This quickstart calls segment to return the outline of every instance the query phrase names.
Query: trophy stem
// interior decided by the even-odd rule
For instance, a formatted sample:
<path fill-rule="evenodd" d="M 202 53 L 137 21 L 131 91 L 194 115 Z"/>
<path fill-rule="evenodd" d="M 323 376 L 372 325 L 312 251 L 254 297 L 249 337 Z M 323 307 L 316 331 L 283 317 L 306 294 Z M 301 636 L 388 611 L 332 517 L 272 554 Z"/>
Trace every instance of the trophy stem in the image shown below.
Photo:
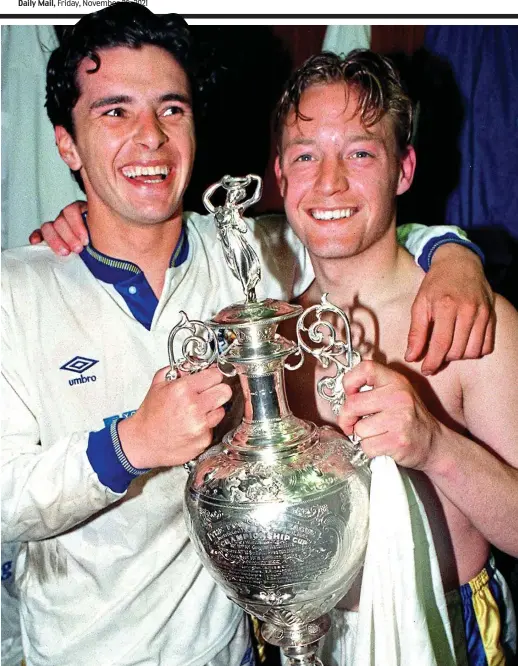
<path fill-rule="evenodd" d="M 323 662 L 315 655 L 316 644 L 294 648 L 287 648 L 283 650 L 284 654 L 288 657 L 288 662 L 289 666 L 323 666 Z"/>
<path fill-rule="evenodd" d="M 266 421 L 285 418 L 291 414 L 287 402 L 285 390 L 285 382 L 282 367 L 269 374 L 256 376 L 248 376 L 241 374 L 240 379 L 245 399 L 245 405 L 244 422 L 249 423 L 256 421 Z"/>
<path fill-rule="evenodd" d="M 268 642 L 281 648 L 288 661 L 289 666 L 323 666 L 322 662 L 317 656 L 316 651 L 318 647 L 319 640 L 326 634 L 330 627 L 330 618 L 327 613 L 307 624 L 297 624 L 292 627 L 281 627 L 270 622 L 265 622 L 262 627 L 261 632 L 264 639 Z"/>

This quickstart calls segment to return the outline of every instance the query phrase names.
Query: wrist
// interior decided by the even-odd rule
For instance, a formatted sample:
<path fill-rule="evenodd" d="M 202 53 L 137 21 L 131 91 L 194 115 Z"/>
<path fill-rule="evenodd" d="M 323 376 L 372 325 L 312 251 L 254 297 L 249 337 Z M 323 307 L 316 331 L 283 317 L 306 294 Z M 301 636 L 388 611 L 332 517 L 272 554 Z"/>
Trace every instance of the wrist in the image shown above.
<path fill-rule="evenodd" d="M 146 471 L 150 468 L 149 461 L 141 454 L 147 450 L 142 444 L 138 435 L 139 431 L 136 416 L 135 414 L 117 422 L 112 431 L 112 440 L 117 454 L 123 466 L 125 459 L 129 466 L 138 473 L 142 471 Z"/>
<path fill-rule="evenodd" d="M 441 236 L 430 240 L 423 248 L 418 260 L 418 264 L 427 272 L 430 268 L 443 260 L 447 260 L 451 262 L 467 262 L 470 257 L 475 261 L 477 261 L 481 271 L 484 260 L 484 255 L 478 246 L 467 239 L 461 237 L 451 232 Z"/>
<path fill-rule="evenodd" d="M 113 419 L 110 423 L 100 430 L 89 433 L 86 455 L 94 472 L 97 476 L 101 484 L 116 493 L 121 494 L 125 492 L 133 479 L 143 474 L 148 470 L 134 467 L 127 459 L 121 448 L 116 425 L 126 419 Z"/>
<path fill-rule="evenodd" d="M 448 242 L 436 248 L 432 255 L 431 262 L 434 266 L 439 263 L 457 261 L 461 258 L 462 262 L 472 261 L 474 263 L 483 271 L 483 263 L 480 255 L 468 247 L 454 243 Z"/>
<path fill-rule="evenodd" d="M 430 479 L 441 477 L 448 476 L 454 463 L 454 457 L 452 454 L 455 448 L 455 433 L 438 421 L 434 419 L 435 423 L 430 442 L 430 451 L 425 463 L 421 469 Z"/>

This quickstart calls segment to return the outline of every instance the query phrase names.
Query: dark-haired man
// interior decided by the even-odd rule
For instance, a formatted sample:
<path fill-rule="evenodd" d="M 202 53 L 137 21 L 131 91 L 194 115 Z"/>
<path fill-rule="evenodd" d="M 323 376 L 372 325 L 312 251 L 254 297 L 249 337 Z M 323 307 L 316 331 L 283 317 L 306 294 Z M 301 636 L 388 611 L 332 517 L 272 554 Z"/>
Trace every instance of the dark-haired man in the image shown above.
<path fill-rule="evenodd" d="M 221 421 L 230 392 L 214 368 L 169 384 L 164 379 L 168 336 L 182 309 L 204 320 L 225 305 L 242 298 L 240 286 L 225 265 L 215 228 L 207 218 L 182 212 L 182 198 L 190 176 L 195 146 L 193 111 L 197 86 L 190 37 L 182 20 L 157 16 L 135 3 L 117 3 L 78 22 L 48 61 L 48 107 L 61 157 L 82 180 L 87 196 L 90 243 L 79 257 L 54 257 L 46 246 L 6 252 L 3 257 L 3 385 L 4 393 L 2 513 L 4 540 L 23 542 L 17 568 L 25 651 L 28 666 L 97 664 L 191 666 L 243 666 L 253 661 L 244 614 L 226 599 L 202 568 L 189 542 L 182 515 L 183 463 L 199 454 L 209 444 L 213 427 Z M 291 231 L 255 225 L 257 251 L 269 254 L 258 296 L 286 298 L 303 291 L 312 278 L 305 272 L 306 255 Z"/>
<path fill-rule="evenodd" d="M 154 373 L 167 363 L 167 336 L 181 309 L 193 306 L 203 318 L 239 295 L 239 287 L 226 272 L 216 241 L 216 232 L 195 216 L 182 223 L 182 197 L 191 173 L 195 147 L 193 101 L 195 87 L 189 34 L 182 19 L 157 17 L 137 4 L 118 4 L 82 19 L 48 61 L 48 103 L 61 156 L 81 177 L 88 197 L 88 223 L 93 244 L 82 258 L 57 259 L 45 246 L 3 253 L 3 416 L 2 525 L 4 541 L 22 542 L 17 568 L 25 658 L 29 665 L 140 664 L 245 666 L 253 661 L 246 619 L 204 573 L 187 537 L 182 515 L 183 463 L 199 454 L 208 444 L 231 393 L 215 368 L 166 384 L 164 370 Z M 283 290 L 271 275 L 266 288 Z M 209 247 L 215 262 L 203 261 Z"/>
<path fill-rule="evenodd" d="M 368 457 L 387 455 L 410 472 L 429 516 L 451 617 L 459 664 L 511 663 L 516 654 L 516 623 L 508 589 L 490 556 L 491 543 L 514 557 L 518 556 L 518 444 L 518 389 L 514 379 L 518 365 L 518 313 L 506 300 L 496 297 L 497 331 L 494 352 L 483 358 L 447 364 L 431 377 L 422 377 L 416 364 L 405 359 L 405 335 L 410 321 L 412 304 L 423 279 L 423 272 L 396 242 L 396 198 L 411 186 L 417 158 L 410 144 L 411 106 L 389 61 L 368 51 L 355 51 L 342 59 L 330 53 L 312 57 L 293 76 L 279 105 L 280 143 L 275 169 L 290 224 L 309 251 L 316 280 L 300 301 L 306 306 L 320 301 L 323 293 L 349 314 L 355 334 L 353 343 L 365 359 L 344 377 L 347 400 L 337 420 L 346 433 L 356 432 Z M 292 401 L 293 410 L 315 421 L 335 422 L 326 404 L 316 400 L 316 379 L 323 372 L 306 367 L 307 381 L 297 380 L 298 402 Z M 365 385 L 373 387 L 371 391 L 358 391 Z"/>

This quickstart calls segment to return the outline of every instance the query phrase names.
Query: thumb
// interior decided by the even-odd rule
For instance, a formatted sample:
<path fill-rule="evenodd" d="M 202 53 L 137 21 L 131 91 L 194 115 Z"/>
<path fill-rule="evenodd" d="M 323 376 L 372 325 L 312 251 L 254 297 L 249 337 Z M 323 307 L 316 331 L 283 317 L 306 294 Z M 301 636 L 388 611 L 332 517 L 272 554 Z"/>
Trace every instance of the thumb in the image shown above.
<path fill-rule="evenodd" d="M 153 385 L 180 378 L 186 374 L 188 374 L 176 368 L 172 368 L 169 365 L 162 368 L 156 372 L 154 376 L 152 381 L 152 385 Z"/>

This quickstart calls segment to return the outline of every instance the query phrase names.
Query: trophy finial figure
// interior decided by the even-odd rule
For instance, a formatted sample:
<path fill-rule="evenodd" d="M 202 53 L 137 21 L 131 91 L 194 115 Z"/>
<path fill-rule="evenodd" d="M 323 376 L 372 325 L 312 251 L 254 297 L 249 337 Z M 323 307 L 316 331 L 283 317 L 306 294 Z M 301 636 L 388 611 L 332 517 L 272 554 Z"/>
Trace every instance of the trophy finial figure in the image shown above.
<path fill-rule="evenodd" d="M 233 177 L 226 175 L 219 181 L 208 188 L 203 195 L 203 202 L 207 210 L 214 215 L 218 230 L 218 238 L 221 240 L 226 260 L 233 274 L 241 283 L 247 302 L 257 302 L 255 287 L 261 277 L 261 269 L 257 254 L 246 238 L 248 228 L 243 218 L 244 210 L 258 201 L 262 193 L 262 179 L 254 174 L 250 174 L 245 177 Z M 211 196 L 220 186 L 226 190 L 226 200 L 222 206 L 214 206 L 211 201 Z M 246 199 L 246 189 L 254 180 L 256 184 L 255 190 L 250 198 Z"/>

